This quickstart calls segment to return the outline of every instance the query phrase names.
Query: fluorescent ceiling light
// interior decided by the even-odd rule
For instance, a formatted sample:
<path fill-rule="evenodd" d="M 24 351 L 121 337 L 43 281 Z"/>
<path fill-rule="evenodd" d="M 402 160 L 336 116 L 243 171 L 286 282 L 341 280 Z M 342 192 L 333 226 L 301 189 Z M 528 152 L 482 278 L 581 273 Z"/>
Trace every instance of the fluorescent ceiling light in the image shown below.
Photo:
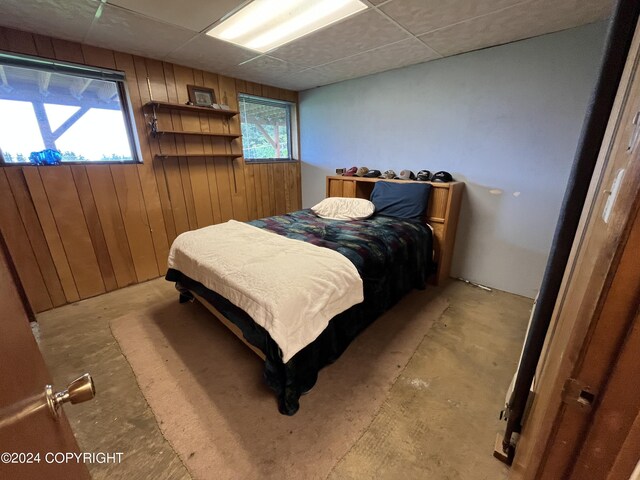
<path fill-rule="evenodd" d="M 336 22 L 367 8 L 360 0 L 254 0 L 210 30 L 207 34 L 216 38 L 264 53 Z"/>

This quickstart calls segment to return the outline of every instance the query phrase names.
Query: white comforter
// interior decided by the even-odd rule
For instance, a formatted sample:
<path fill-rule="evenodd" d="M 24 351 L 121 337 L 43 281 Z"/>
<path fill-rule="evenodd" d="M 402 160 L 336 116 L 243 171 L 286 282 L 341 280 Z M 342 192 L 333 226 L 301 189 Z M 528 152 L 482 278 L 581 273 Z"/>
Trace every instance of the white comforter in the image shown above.
<path fill-rule="evenodd" d="M 232 220 L 226 223 L 207 227 L 178 235 L 171 248 L 168 261 L 169 267 L 177 270 L 221 295 L 250 315 L 254 321 L 266 329 L 282 351 L 282 358 L 285 363 L 299 351 L 318 337 L 334 316 L 363 301 L 363 284 L 356 268 L 347 258 L 335 251 L 298 240 L 292 239 L 243 223 Z"/>

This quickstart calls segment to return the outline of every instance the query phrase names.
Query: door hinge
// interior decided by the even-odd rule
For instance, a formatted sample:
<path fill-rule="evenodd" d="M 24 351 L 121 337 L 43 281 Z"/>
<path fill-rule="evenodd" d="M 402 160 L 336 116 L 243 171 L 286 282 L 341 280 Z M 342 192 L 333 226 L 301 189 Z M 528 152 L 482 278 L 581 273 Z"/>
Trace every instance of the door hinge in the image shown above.
<path fill-rule="evenodd" d="M 575 407 L 585 412 L 589 412 L 592 408 L 597 396 L 597 392 L 593 388 L 574 378 L 568 378 L 565 383 L 563 388 L 562 397 L 563 402 L 569 406 Z"/>
<path fill-rule="evenodd" d="M 630 152 L 634 150 L 640 138 L 640 112 L 636 112 L 632 120 L 633 128 L 632 134 L 627 148 L 627 152 Z"/>

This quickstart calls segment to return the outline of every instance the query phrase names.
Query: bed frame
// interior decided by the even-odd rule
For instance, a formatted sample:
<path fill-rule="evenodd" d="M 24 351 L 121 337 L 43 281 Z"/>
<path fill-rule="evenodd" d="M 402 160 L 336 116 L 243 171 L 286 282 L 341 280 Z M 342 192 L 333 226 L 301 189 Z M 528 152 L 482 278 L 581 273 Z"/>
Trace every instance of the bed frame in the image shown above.
<path fill-rule="evenodd" d="M 433 228 L 434 238 L 435 260 L 438 266 L 437 272 L 433 280 L 436 285 L 443 284 L 450 276 L 450 271 L 454 248 L 456 232 L 464 187 L 464 183 L 460 182 L 441 183 L 437 182 L 424 182 L 357 177 L 335 176 L 327 176 L 326 181 L 326 197 L 338 197 L 361 198 L 369 199 L 375 183 L 379 181 L 387 181 L 401 183 L 429 183 L 433 186 L 425 220 Z"/>
<path fill-rule="evenodd" d="M 425 220 L 432 228 L 434 235 L 435 260 L 438 265 L 437 272 L 432 281 L 437 285 L 443 284 L 449 277 L 459 213 L 464 186 L 462 182 L 436 183 L 429 182 L 433 187 Z M 377 179 L 354 177 L 330 176 L 327 180 L 327 197 L 334 196 L 357 198 L 369 198 Z M 245 340 L 241 330 L 206 300 L 183 286 L 176 283 L 176 287 L 180 293 L 180 303 L 196 300 L 204 306 L 246 345 L 264 361 L 265 357 L 263 352 Z M 405 183 L 409 181 L 393 180 L 384 180 Z"/>
<path fill-rule="evenodd" d="M 266 359 L 265 354 L 258 348 L 248 342 L 244 337 L 241 329 L 225 317 L 221 312 L 205 299 L 193 292 L 189 291 L 193 298 L 204 306 L 223 324 L 248 347 L 265 362 Z M 181 299 L 183 294 L 181 290 Z"/>

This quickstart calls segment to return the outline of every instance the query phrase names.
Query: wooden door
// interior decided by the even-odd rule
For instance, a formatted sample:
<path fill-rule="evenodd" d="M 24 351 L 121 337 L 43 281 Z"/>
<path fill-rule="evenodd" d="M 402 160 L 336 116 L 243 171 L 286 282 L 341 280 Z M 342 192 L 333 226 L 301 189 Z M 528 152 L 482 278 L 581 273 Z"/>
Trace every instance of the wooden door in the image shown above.
<path fill-rule="evenodd" d="M 511 478 L 528 480 L 609 479 L 629 479 L 627 454 L 637 458 L 638 450 L 625 450 L 634 446 L 632 426 L 638 413 L 638 401 L 627 395 L 639 391 L 632 385 L 639 380 L 636 365 L 628 365 L 629 353 L 640 359 L 640 353 L 634 345 L 633 327 L 640 298 L 640 227 L 638 218 L 640 196 L 640 29 L 637 29 L 612 113 L 555 308 L 538 368 L 530 411 L 525 418 L 513 465 Z M 629 390 L 625 397 L 616 386 L 621 381 Z M 618 477 L 614 470 L 615 464 L 625 473 Z"/>
<path fill-rule="evenodd" d="M 640 413 L 640 378 L 637 361 L 640 356 L 640 324 L 639 320 L 640 296 L 640 209 L 636 208 L 631 229 L 622 249 L 614 274 L 602 297 L 596 318 L 592 321 L 571 376 L 565 383 L 563 402 L 556 418 L 555 431 L 549 441 L 537 475 L 540 479 L 554 478 L 572 480 L 628 480 L 639 458 L 638 435 L 632 428 Z"/>
<path fill-rule="evenodd" d="M 82 463 L 63 460 L 57 453 L 79 453 L 79 449 L 64 411 L 56 421 L 49 412 L 43 394 L 46 383 L 51 385 L 51 378 L 30 328 L 28 317 L 16 281 L 17 277 L 8 257 L 4 239 L 0 236 L 0 324 L 0 421 L 31 405 L 38 409 L 16 422 L 0 428 L 0 478 L 16 480 L 25 479 L 90 479 L 86 466 Z M 33 463 L 24 463 L 29 460 Z"/>
<path fill-rule="evenodd" d="M 572 469 L 570 480 L 592 479 L 611 480 L 627 480 L 640 460 L 640 386 L 637 360 L 640 356 L 640 307 L 636 312 L 635 318 L 620 353 L 618 360 L 613 368 L 607 385 L 601 395 L 598 407 L 594 415 Z M 637 242 L 640 246 L 640 237 Z"/>

